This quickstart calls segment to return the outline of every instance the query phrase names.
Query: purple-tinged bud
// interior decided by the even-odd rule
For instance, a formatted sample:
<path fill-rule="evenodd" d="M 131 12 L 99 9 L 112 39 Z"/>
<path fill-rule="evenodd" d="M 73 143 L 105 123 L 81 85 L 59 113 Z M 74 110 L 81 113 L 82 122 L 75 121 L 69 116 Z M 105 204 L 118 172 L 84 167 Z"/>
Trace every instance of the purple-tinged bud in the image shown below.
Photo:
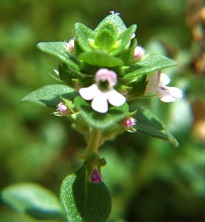
<path fill-rule="evenodd" d="M 129 116 L 130 117 L 127 117 L 121 121 L 122 126 L 128 131 L 131 132 L 133 132 L 137 130 L 133 127 L 136 125 L 136 120 L 134 118 Z"/>
<path fill-rule="evenodd" d="M 75 45 L 74 39 L 70 39 L 68 43 L 67 42 L 65 47 L 68 51 L 73 52 L 74 50 L 74 43 Z"/>
<path fill-rule="evenodd" d="M 64 102 L 60 102 L 57 106 L 57 110 L 63 115 L 66 115 L 70 113 L 70 111 L 67 106 L 66 106 Z"/>
<path fill-rule="evenodd" d="M 102 175 L 99 173 L 97 168 L 94 168 L 91 174 L 90 179 L 91 183 L 102 183 Z"/>
<path fill-rule="evenodd" d="M 141 60 L 145 53 L 145 51 L 141 46 L 137 46 L 134 50 L 134 59 L 137 60 Z"/>

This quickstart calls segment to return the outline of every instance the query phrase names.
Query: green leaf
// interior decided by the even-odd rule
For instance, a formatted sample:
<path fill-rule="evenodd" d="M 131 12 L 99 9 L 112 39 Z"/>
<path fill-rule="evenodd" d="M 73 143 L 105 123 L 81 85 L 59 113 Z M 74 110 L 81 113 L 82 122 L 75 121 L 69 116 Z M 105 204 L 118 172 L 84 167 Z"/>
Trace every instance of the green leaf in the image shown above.
<path fill-rule="evenodd" d="M 75 90 L 65 85 L 57 84 L 53 84 L 55 85 L 51 85 L 45 86 L 32 92 L 26 96 L 21 100 L 24 102 L 31 102 L 36 103 L 43 106 L 54 107 L 56 107 L 59 102 L 60 102 L 60 98 L 61 96 L 68 99 L 71 99 L 75 97 Z"/>
<path fill-rule="evenodd" d="M 119 58 L 114 57 L 107 54 L 102 51 L 93 51 L 91 52 L 87 52 L 80 54 L 79 59 L 84 62 L 94 66 L 105 67 L 110 67 L 123 66 L 124 64 L 124 62 Z"/>
<path fill-rule="evenodd" d="M 1 199 L 7 204 L 18 212 L 23 213 L 25 213 L 36 219 L 43 219 L 47 220 L 51 219 L 56 220 L 65 220 L 65 215 L 60 202 L 58 199 L 52 192 L 37 184 L 31 183 L 22 183 L 18 184 L 12 185 L 3 189 L 1 193 Z"/>
<path fill-rule="evenodd" d="M 119 16 L 115 14 L 110 14 L 112 15 L 109 15 L 101 21 L 94 31 L 95 34 L 96 32 L 96 34 L 102 30 L 107 29 L 112 32 L 114 36 L 116 36 L 120 35 L 123 31 L 127 29 L 124 23 L 120 17 L 121 16 Z"/>
<path fill-rule="evenodd" d="M 135 107 L 135 109 L 133 109 L 137 112 L 136 114 L 136 118 L 137 122 L 136 125 L 137 131 L 150 136 L 153 137 L 165 140 L 167 140 L 176 146 L 178 146 L 178 142 L 176 140 L 170 133 L 166 131 L 164 126 L 162 122 L 151 112 L 147 109 L 142 107 Z"/>
<path fill-rule="evenodd" d="M 155 54 L 149 54 L 146 58 L 130 67 L 126 72 L 124 76 L 124 79 L 130 79 L 134 78 L 138 76 L 141 76 L 148 73 L 165 68 L 175 66 L 178 64 L 175 61 L 168 58 L 164 56 Z"/>
<path fill-rule="evenodd" d="M 61 195 L 61 201 L 64 207 L 69 221 L 72 222 L 105 222 L 108 218 L 111 211 L 111 198 L 108 189 L 104 183 L 90 183 L 88 180 L 88 173 L 86 168 L 87 167 L 83 166 L 74 173 L 66 177 L 63 182 L 61 188 L 60 197 Z"/>
<path fill-rule="evenodd" d="M 97 35 L 94 42 L 95 46 L 97 46 L 98 49 L 107 51 L 107 52 L 111 51 L 115 43 L 115 39 L 113 35 L 108 29 L 103 29 L 105 30 L 101 30 Z"/>
<path fill-rule="evenodd" d="M 78 71 L 80 70 L 79 66 L 75 63 L 78 63 L 77 59 L 70 53 L 65 49 L 65 42 L 42 42 L 37 44 L 37 48 L 46 53 L 54 56 L 60 60 L 65 63 L 71 68 Z"/>
<path fill-rule="evenodd" d="M 90 41 L 94 40 L 94 35 L 93 31 L 81 23 L 76 23 L 75 26 L 75 37 L 78 43 L 82 50 L 87 52 L 92 50 L 92 48 L 90 42 Z"/>
<path fill-rule="evenodd" d="M 111 52 L 110 55 L 115 55 L 119 53 L 120 52 L 121 52 L 129 47 L 131 43 L 131 38 L 133 34 L 136 30 L 137 26 L 135 25 L 133 25 L 131 26 L 123 32 L 122 32 L 117 40 L 118 43 L 119 41 L 119 46 L 115 47 L 117 48 Z"/>
<path fill-rule="evenodd" d="M 84 121 L 88 123 L 88 125 L 89 125 L 96 129 L 100 129 L 102 130 L 110 127 L 124 118 L 129 115 L 129 109 L 127 103 L 119 107 L 117 107 L 111 106 L 106 114 L 102 114 L 98 113 L 93 110 L 92 109 L 90 103 L 84 100 L 80 97 L 79 96 L 75 98 L 74 103 L 76 107 L 80 112 Z"/>

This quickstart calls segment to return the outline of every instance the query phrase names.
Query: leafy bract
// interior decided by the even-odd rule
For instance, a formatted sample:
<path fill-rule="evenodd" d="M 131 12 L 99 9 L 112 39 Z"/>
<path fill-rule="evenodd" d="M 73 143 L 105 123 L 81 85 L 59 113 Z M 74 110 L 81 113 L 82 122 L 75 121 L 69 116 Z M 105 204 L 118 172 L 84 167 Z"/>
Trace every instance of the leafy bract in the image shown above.
<path fill-rule="evenodd" d="M 134 78 L 138 76 L 141 76 L 148 73 L 165 68 L 169 67 L 176 66 L 177 63 L 175 61 L 168 58 L 164 56 L 155 54 L 148 54 L 146 58 L 145 58 L 141 61 L 131 66 L 125 72 L 124 79 L 130 79 Z"/>
<path fill-rule="evenodd" d="M 136 125 L 137 131 L 150 136 L 152 137 L 159 138 L 165 140 L 167 140 L 176 146 L 178 145 L 178 143 L 174 137 L 168 132 L 166 130 L 162 122 L 151 112 L 147 109 L 142 107 L 135 107 L 137 124 Z"/>
<path fill-rule="evenodd" d="M 81 54 L 80 53 L 79 60 L 80 60 L 84 62 L 94 66 L 105 67 L 115 67 L 124 65 L 124 61 L 119 58 L 114 57 L 107 54 L 102 51 L 94 51 L 90 52 L 85 52 Z"/>
<path fill-rule="evenodd" d="M 88 173 L 86 168 L 87 167 L 83 166 L 72 174 L 66 177 L 63 182 L 61 187 L 60 198 L 61 196 L 61 201 L 64 207 L 69 221 L 72 222 L 102 222 L 106 222 L 111 210 L 111 198 L 108 189 L 104 183 L 90 183 L 88 180 Z"/>
<path fill-rule="evenodd" d="M 75 90 L 65 85 L 58 84 L 54 84 L 52 85 L 45 86 L 34 91 L 29 94 L 22 99 L 23 102 L 31 102 L 36 103 L 43 106 L 54 107 L 56 107 L 59 102 L 60 102 L 60 98 L 61 96 L 67 98 L 67 99 L 71 99 L 76 95 Z"/>
<path fill-rule="evenodd" d="M 1 193 L 1 198 L 6 204 L 10 206 L 17 211 L 21 213 L 25 213 L 36 219 L 40 219 L 49 220 L 49 219 L 56 220 L 65 220 L 65 215 L 62 207 L 60 202 L 56 196 L 50 191 L 43 187 L 37 184 L 31 183 L 22 183 L 18 184 L 12 185 L 3 189 Z"/>
<path fill-rule="evenodd" d="M 74 103 L 76 107 L 80 112 L 81 115 L 85 122 L 86 122 L 92 127 L 96 129 L 100 129 L 103 130 L 110 127 L 124 118 L 129 115 L 129 109 L 127 103 L 119 107 L 110 106 L 109 110 L 110 111 L 105 114 L 98 113 L 93 110 L 92 109 L 90 103 L 84 100 L 80 97 L 79 96 L 74 99 Z"/>

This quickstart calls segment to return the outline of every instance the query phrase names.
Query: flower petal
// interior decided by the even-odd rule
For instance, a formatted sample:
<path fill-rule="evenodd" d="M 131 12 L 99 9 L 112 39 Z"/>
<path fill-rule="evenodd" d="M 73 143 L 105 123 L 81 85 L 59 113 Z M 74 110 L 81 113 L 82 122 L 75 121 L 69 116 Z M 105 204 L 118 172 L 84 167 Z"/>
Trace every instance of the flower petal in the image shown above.
<path fill-rule="evenodd" d="M 84 99 L 87 100 L 92 100 L 94 97 L 97 91 L 99 91 L 96 85 L 97 84 L 94 84 L 90 86 L 85 88 L 81 88 L 79 91 L 80 96 Z"/>
<path fill-rule="evenodd" d="M 111 91 L 107 92 L 107 97 L 110 104 L 114 106 L 119 106 L 123 105 L 126 101 L 126 98 L 118 92 L 116 90 L 112 89 Z"/>
<path fill-rule="evenodd" d="M 108 110 L 108 102 L 107 100 L 106 93 L 102 93 L 101 91 L 98 91 L 95 96 L 91 104 L 91 105 L 93 109 L 94 110 L 100 113 L 106 113 Z"/>
<path fill-rule="evenodd" d="M 157 96 L 159 97 L 161 101 L 166 102 L 174 102 L 177 98 L 181 98 L 182 96 L 182 92 L 179 88 L 175 87 L 159 87 L 157 91 Z"/>
<path fill-rule="evenodd" d="M 160 73 L 159 81 L 159 85 L 161 85 L 165 86 L 169 84 L 170 82 L 170 78 L 168 77 L 169 76 L 163 73 Z"/>

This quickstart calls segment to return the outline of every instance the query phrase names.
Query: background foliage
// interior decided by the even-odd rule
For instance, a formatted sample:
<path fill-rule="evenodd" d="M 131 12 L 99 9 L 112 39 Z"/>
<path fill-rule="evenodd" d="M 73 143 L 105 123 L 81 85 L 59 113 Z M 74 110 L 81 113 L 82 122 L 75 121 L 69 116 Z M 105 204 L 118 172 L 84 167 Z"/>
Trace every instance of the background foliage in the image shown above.
<path fill-rule="evenodd" d="M 108 142 L 100 149 L 108 164 L 102 170 L 104 181 L 108 186 L 113 196 L 113 210 L 109 221 L 163 221 L 167 220 L 178 221 L 197 221 L 205 219 L 204 209 L 205 199 L 205 105 L 204 97 L 205 89 L 205 50 L 204 42 L 205 36 L 203 27 L 205 23 L 204 0 L 175 0 L 171 1 L 163 0 L 128 0 L 92 0 L 88 1 L 82 0 L 41 1 L 37 0 L 8 0 L 2 2 L 0 8 L 0 79 L 0 99 L 1 103 L 0 116 L 0 189 L 13 183 L 29 181 L 38 183 L 52 190 L 58 195 L 61 182 L 65 176 L 79 165 L 79 157 L 85 145 L 82 137 L 69 126 L 69 122 L 63 118 L 57 118 L 51 115 L 52 109 L 46 109 L 30 104 L 20 103 L 21 98 L 33 90 L 48 84 L 56 83 L 49 75 L 57 65 L 57 61 L 39 51 L 36 47 L 37 43 L 43 41 L 67 41 L 73 36 L 74 22 L 81 22 L 93 29 L 112 9 L 120 13 L 127 26 L 134 23 L 138 24 L 137 35 L 138 43 L 150 51 L 160 53 L 176 60 L 178 64 L 177 68 L 165 70 L 172 78 L 172 83 L 184 90 L 184 98 L 172 104 L 163 104 L 156 99 L 142 101 L 147 105 L 151 106 L 153 111 L 165 122 L 169 130 L 173 133 L 180 143 L 179 148 L 175 148 L 167 142 L 146 137 L 139 133 L 133 134 L 126 133 L 118 137 L 117 140 Z M 26 216 L 17 214 L 2 204 L 0 204 L 0 221 L 30 222 L 35 221 Z"/>

